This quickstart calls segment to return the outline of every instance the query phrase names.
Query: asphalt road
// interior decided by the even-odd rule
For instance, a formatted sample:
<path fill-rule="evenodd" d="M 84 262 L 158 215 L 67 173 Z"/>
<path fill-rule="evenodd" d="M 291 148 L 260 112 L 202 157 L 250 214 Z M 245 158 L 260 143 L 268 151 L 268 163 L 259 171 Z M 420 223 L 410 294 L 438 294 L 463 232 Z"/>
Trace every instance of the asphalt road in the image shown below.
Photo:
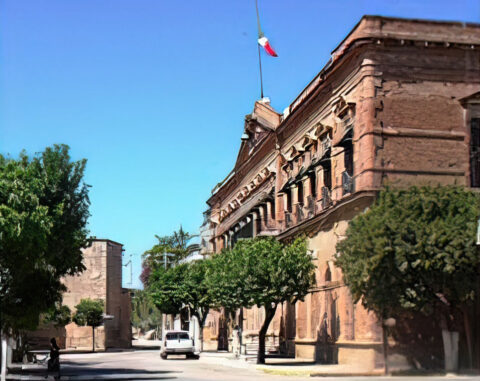
<path fill-rule="evenodd" d="M 310 378 L 306 376 L 278 375 L 267 374 L 257 369 L 256 365 L 247 363 L 243 360 L 230 360 L 223 356 L 212 354 L 203 354 L 199 360 L 187 359 L 183 356 L 173 356 L 165 360 L 160 359 L 159 350 L 136 350 L 138 351 L 97 353 L 93 354 L 69 354 L 61 355 L 62 373 L 61 380 L 75 380 L 79 381 L 96 380 L 176 380 L 189 381 L 212 380 L 232 381 L 247 380 L 271 380 L 294 381 L 317 379 L 324 381 L 337 381 L 341 378 L 351 380 L 361 380 L 372 379 L 368 377 L 330 377 Z M 480 381 L 480 377 L 373 377 L 375 381 L 385 380 L 392 381 L 427 381 L 452 379 L 459 380 L 473 380 Z M 14 375 L 8 379 L 23 380 L 45 380 L 45 375 L 41 369 L 31 374 Z M 47 378 L 53 381 L 53 375 Z"/>
<path fill-rule="evenodd" d="M 228 381 L 265 379 L 270 380 L 280 379 L 296 381 L 300 379 L 304 381 L 305 377 L 300 378 L 268 375 L 261 371 L 256 370 L 254 366 L 243 364 L 240 359 L 237 367 L 233 368 L 229 366 L 222 365 L 222 357 L 213 357 L 206 355 L 197 360 L 193 359 L 187 359 L 183 356 L 170 356 L 166 361 L 160 358 L 158 350 L 152 351 L 138 351 L 111 353 L 85 354 L 62 355 L 62 379 L 81 380 L 107 379 L 118 380 L 180 380 L 185 381 L 208 380 L 223 380 Z"/>

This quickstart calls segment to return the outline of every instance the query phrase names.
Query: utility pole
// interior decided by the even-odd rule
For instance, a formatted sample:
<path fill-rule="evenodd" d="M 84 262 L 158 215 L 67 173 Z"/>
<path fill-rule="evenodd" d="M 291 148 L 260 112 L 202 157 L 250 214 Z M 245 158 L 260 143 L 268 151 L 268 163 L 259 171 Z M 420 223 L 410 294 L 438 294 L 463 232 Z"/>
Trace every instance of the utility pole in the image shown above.
<path fill-rule="evenodd" d="M 131 253 L 129 256 L 129 261 L 123 265 L 125 267 L 129 265 L 130 265 L 130 282 L 128 284 L 132 287 L 133 278 L 132 263 L 132 259 L 131 261 L 132 255 Z"/>
<path fill-rule="evenodd" d="M 167 270 L 168 262 L 168 258 L 171 257 L 175 257 L 175 254 L 171 253 L 166 253 L 168 252 L 164 251 L 163 256 L 164 265 L 164 269 Z M 166 324 L 166 319 L 167 317 L 165 313 L 162 313 L 162 340 L 165 340 Z"/>

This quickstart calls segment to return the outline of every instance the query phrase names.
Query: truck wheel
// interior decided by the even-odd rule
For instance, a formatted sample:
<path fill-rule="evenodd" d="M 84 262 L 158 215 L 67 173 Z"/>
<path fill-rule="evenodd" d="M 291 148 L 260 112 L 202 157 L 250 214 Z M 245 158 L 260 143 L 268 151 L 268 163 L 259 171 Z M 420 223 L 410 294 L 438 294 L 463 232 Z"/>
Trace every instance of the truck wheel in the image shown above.
<path fill-rule="evenodd" d="M 165 353 L 163 353 L 159 356 L 164 360 L 166 360 L 168 355 Z"/>

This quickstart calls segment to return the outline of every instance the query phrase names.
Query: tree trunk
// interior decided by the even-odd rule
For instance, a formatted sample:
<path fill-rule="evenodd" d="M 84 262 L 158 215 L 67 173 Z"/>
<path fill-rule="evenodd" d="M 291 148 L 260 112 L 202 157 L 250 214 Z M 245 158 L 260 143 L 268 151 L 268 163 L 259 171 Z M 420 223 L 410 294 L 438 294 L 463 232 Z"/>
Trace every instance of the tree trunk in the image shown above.
<path fill-rule="evenodd" d="M 452 331 L 442 330 L 442 337 L 444 346 L 445 360 L 445 372 L 454 372 L 458 370 L 458 339 L 459 337 L 458 332 Z"/>
<path fill-rule="evenodd" d="M 95 352 L 95 328 L 96 327 L 92 326 L 92 352 Z"/>
<path fill-rule="evenodd" d="M 1 381 L 5 381 L 6 380 L 7 360 L 7 351 L 8 341 L 6 334 L 2 330 L 1 335 Z"/>
<path fill-rule="evenodd" d="M 257 364 L 265 364 L 265 340 L 266 334 L 268 330 L 269 325 L 273 318 L 277 307 L 276 303 L 274 306 L 270 305 L 264 306 L 265 310 L 265 319 L 261 328 L 259 332 L 259 344 L 257 358 Z"/>
<path fill-rule="evenodd" d="M 383 347 L 384 367 L 384 373 L 385 375 L 389 375 L 388 358 L 388 339 L 387 328 L 383 322 L 382 321 L 382 327 L 383 343 Z"/>
<path fill-rule="evenodd" d="M 468 352 L 468 367 L 471 368 L 473 367 L 473 352 L 472 333 L 472 329 L 470 321 L 470 310 L 466 307 L 462 308 L 462 312 L 464 320 L 464 325 L 466 341 Z"/>
<path fill-rule="evenodd" d="M 199 323 L 199 331 L 200 347 L 200 351 L 203 352 L 204 344 L 204 334 L 203 332 L 205 324 L 206 319 L 208 315 L 209 310 L 207 309 L 202 315 L 201 319 L 198 319 Z"/>

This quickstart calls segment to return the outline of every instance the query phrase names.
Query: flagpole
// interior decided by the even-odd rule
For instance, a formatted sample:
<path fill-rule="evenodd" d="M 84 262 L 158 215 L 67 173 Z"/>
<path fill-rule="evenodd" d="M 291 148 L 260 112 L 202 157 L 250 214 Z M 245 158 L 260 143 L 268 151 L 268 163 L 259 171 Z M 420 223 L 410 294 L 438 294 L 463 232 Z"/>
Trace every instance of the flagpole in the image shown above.
<path fill-rule="evenodd" d="M 257 40 L 258 53 L 259 63 L 260 84 L 261 86 L 261 98 L 262 100 L 264 96 L 263 91 L 263 81 L 262 70 L 261 57 L 260 46 Z M 262 35 L 262 33 L 260 23 L 258 7 L 258 0 L 255 0 L 256 10 L 257 22 L 259 39 Z"/>
<path fill-rule="evenodd" d="M 257 44 L 258 49 L 259 65 L 260 80 L 261 90 L 261 99 L 265 98 L 264 97 L 263 90 L 263 83 L 262 72 L 261 55 L 260 46 L 261 45 Z"/>

